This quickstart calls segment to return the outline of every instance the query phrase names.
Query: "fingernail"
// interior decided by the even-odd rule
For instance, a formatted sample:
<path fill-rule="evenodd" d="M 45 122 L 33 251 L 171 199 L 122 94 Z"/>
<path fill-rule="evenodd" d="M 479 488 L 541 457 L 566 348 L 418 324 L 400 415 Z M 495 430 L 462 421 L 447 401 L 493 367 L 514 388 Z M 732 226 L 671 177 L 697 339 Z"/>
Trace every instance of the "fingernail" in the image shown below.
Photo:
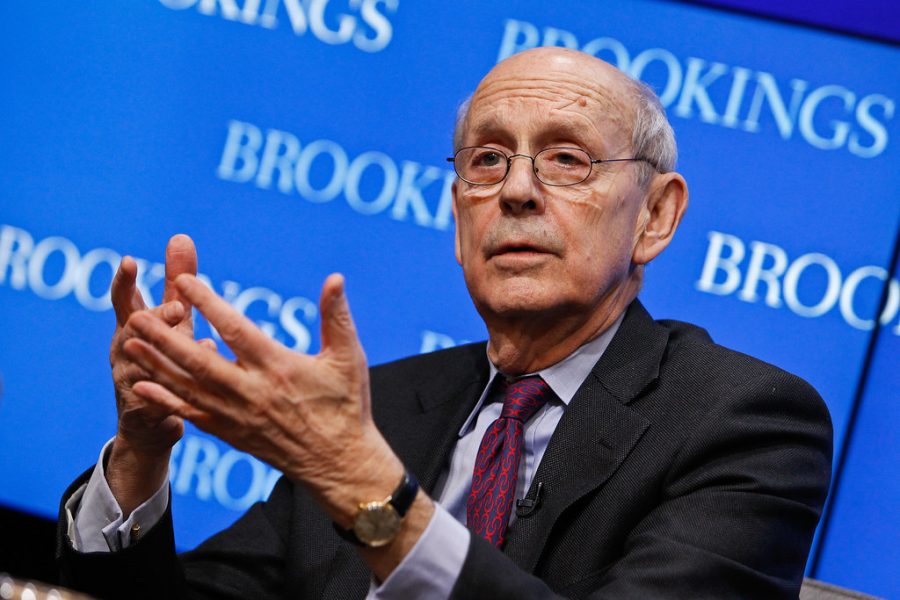
<path fill-rule="evenodd" d="M 345 294 L 346 281 L 342 274 L 336 273 L 335 275 L 338 280 L 337 292 L 335 295 L 336 298 L 339 298 Z"/>

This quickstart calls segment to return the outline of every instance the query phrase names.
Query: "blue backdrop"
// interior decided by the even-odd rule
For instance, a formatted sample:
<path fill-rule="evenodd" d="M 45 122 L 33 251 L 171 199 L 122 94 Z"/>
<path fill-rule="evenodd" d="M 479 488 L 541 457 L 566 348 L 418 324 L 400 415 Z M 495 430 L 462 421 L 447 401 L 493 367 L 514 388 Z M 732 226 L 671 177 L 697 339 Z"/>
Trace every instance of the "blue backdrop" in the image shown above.
<path fill-rule="evenodd" d="M 651 1 L 554 3 L 411 2 L 396 0 L 144 0 L 140 2 L 17 3 L 7 7 L 0 70 L 0 336 L 0 504 L 53 515 L 61 492 L 80 469 L 92 463 L 116 426 L 107 355 L 114 319 L 107 293 L 114 267 L 123 253 L 138 257 L 145 294 L 160 301 L 164 242 L 175 232 L 189 233 L 198 244 L 201 272 L 212 287 L 288 347 L 315 353 L 318 347 L 317 293 L 327 273 L 344 272 L 351 303 L 370 362 L 375 363 L 485 337 L 453 257 L 453 225 L 449 207 L 451 129 L 457 105 L 499 59 L 535 45 L 572 46 L 599 56 L 653 85 L 662 96 L 680 143 L 680 169 L 691 187 L 691 207 L 672 247 L 648 269 L 643 299 L 655 316 L 702 323 L 719 342 L 777 364 L 810 380 L 824 396 L 834 417 L 837 459 L 849 439 L 840 486 L 812 575 L 886 596 L 900 592 L 896 507 L 900 501 L 897 356 L 900 333 L 900 282 L 888 273 L 898 236 L 900 50 L 891 46 L 699 7 Z M 251 503 L 266 496 L 277 475 L 269 467 L 191 429 L 171 459 L 178 544 L 187 548 L 235 519 Z M 882 299 L 882 324 L 874 341 L 876 313 Z M 878 559 L 863 569 L 859 564 L 878 549 Z M 198 336 L 212 332 L 200 321 Z"/>

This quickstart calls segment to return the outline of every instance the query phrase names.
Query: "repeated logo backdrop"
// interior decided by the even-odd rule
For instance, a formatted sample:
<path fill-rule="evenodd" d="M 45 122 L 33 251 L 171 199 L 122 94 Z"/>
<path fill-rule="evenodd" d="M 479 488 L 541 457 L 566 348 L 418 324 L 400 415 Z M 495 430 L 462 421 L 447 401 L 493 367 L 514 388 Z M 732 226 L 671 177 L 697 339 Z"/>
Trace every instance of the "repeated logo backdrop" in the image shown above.
<path fill-rule="evenodd" d="M 393 0 L 145 0 L 127 3 L 27 3 L 7 8 L 0 99 L 0 308 L 0 375 L 0 503 L 51 516 L 66 484 L 93 461 L 116 425 L 106 353 L 114 322 L 107 290 L 121 255 L 138 258 L 141 290 L 153 303 L 161 299 L 164 243 L 175 232 L 189 233 L 197 243 L 203 280 L 274 338 L 302 353 L 318 350 L 318 290 L 328 272 L 342 271 L 366 351 L 372 364 L 484 337 L 484 328 L 471 306 L 454 257 L 448 157 L 455 109 L 493 64 L 518 51 L 543 44 L 580 48 L 648 82 L 660 93 L 680 142 L 680 168 L 691 188 L 691 208 L 673 246 L 648 270 L 642 298 L 656 317 L 692 321 L 707 327 L 717 341 L 798 373 L 816 386 L 829 403 L 841 449 L 871 336 L 880 320 L 876 398 L 888 415 L 900 398 L 893 378 L 900 324 L 900 282 L 887 274 L 898 231 L 900 51 L 892 47 L 684 5 L 652 1 L 553 3 L 440 3 Z M 233 520 L 242 510 L 267 495 L 278 475 L 270 467 L 191 429 L 173 453 L 171 476 L 178 541 L 186 549 Z M 878 573 L 859 583 L 838 561 L 823 560 L 821 577 L 877 591 Z M 895 461 L 878 468 L 897 480 Z M 197 335 L 216 335 L 201 319 Z M 887 302 L 876 316 L 885 285 Z"/>

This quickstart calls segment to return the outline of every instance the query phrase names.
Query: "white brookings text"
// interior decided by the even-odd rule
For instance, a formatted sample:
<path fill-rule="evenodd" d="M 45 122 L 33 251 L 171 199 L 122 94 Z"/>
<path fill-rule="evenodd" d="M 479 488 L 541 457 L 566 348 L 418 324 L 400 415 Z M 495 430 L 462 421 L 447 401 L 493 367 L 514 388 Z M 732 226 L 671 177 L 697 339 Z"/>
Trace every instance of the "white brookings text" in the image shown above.
<path fill-rule="evenodd" d="M 110 248 L 96 248 L 82 253 L 70 239 L 57 236 L 37 240 L 26 230 L 8 225 L 0 225 L 0 284 L 16 290 L 29 290 L 39 297 L 49 300 L 60 300 L 72 295 L 83 308 L 93 311 L 111 311 L 112 304 L 109 292 L 113 276 L 123 255 Z M 313 328 L 318 318 L 318 309 L 316 303 L 302 296 L 286 297 L 266 287 L 247 287 L 230 280 L 221 281 L 218 291 L 209 277 L 199 273 L 198 279 L 219 293 L 240 313 L 254 319 L 256 324 L 270 337 L 297 351 L 306 352 L 311 345 Z M 135 257 L 138 267 L 136 284 L 148 306 L 155 307 L 161 297 L 165 274 L 165 264 Z M 220 339 L 217 332 L 197 312 L 195 324 L 199 336 L 204 323 L 212 337 Z"/>
<path fill-rule="evenodd" d="M 113 275 L 122 257 L 117 251 L 107 248 L 98 248 L 82 253 L 71 240 L 55 235 L 38 241 L 26 230 L 9 225 L 0 225 L 0 284 L 16 290 L 29 290 L 39 297 L 49 300 L 60 300 L 72 294 L 82 307 L 91 311 L 105 311 L 113 309 L 109 293 Z M 317 325 L 318 311 L 316 304 L 305 297 L 297 296 L 285 299 L 280 293 L 264 287 L 245 287 L 234 281 L 226 280 L 220 283 L 219 293 L 240 313 L 249 316 L 248 312 L 257 313 L 260 307 L 270 320 L 256 319 L 255 324 L 270 337 L 297 351 L 308 352 L 312 339 L 312 332 Z M 165 264 L 134 257 L 138 267 L 136 284 L 147 304 L 152 307 L 157 305 L 157 298 L 161 298 L 165 271 Z M 469 342 L 452 338 L 447 334 L 425 329 L 420 332 L 420 354 Z M 198 278 L 211 288 L 216 290 L 209 277 L 198 273 Z M 220 339 L 214 329 L 206 323 L 213 337 Z M 203 316 L 195 313 L 195 317 L 198 325 Z"/>
<path fill-rule="evenodd" d="M 360 50 L 372 53 L 381 51 L 389 44 L 393 36 L 393 25 L 386 15 L 397 12 L 399 0 L 344 0 L 333 4 L 330 0 L 226 0 L 158 0 L 162 5 L 173 10 L 196 9 L 201 15 L 218 16 L 225 20 L 274 30 L 283 22 L 287 22 L 296 36 L 303 36 L 308 32 L 325 44 L 340 45 L 351 43 Z"/>
<path fill-rule="evenodd" d="M 194 498 L 203 501 L 215 501 L 227 509 L 238 511 L 244 511 L 257 501 L 265 500 L 282 473 L 250 455 L 236 450 L 218 441 L 198 435 L 187 434 L 174 446 L 169 463 L 169 478 L 173 493 Z"/>
<path fill-rule="evenodd" d="M 813 87 L 806 79 L 792 78 L 786 85 L 769 72 L 693 57 L 679 57 L 665 48 L 647 48 L 635 54 L 616 38 L 601 36 L 582 43 L 572 32 L 548 26 L 541 28 L 529 22 L 507 19 L 497 59 L 499 61 L 517 52 L 539 46 L 558 46 L 578 49 L 608 61 L 633 77 L 647 81 L 657 89 L 662 103 L 676 117 L 699 120 L 704 123 L 758 134 L 768 114 L 782 140 L 791 140 L 797 132 L 812 147 L 822 150 L 847 149 L 850 154 L 862 158 L 873 158 L 883 153 L 889 141 L 886 123 L 894 117 L 896 101 L 880 93 L 859 93 L 837 83 Z"/>
<path fill-rule="evenodd" d="M 760 241 L 750 241 L 748 258 L 747 244 L 737 236 L 711 230 L 708 234 L 709 242 L 700 277 L 695 286 L 699 291 L 724 296 L 735 294 L 738 299 L 750 303 L 762 301 L 770 308 L 786 307 L 795 314 L 809 318 L 821 317 L 836 307 L 847 324 L 857 329 L 867 331 L 875 327 L 873 300 L 877 302 L 884 284 L 888 283 L 888 298 L 879 320 L 881 325 L 888 326 L 900 312 L 900 282 L 892 278 L 888 281 L 889 274 L 883 267 L 872 265 L 857 267 L 845 277 L 836 261 L 825 254 L 812 252 L 791 259 L 785 250 L 777 245 Z M 869 314 L 859 314 L 858 297 L 867 285 Z M 803 292 L 799 291 L 803 277 L 811 280 Z M 900 318 L 890 332 L 900 336 Z"/>
<path fill-rule="evenodd" d="M 223 180 L 239 183 L 253 183 L 256 187 L 268 190 L 274 185 L 282 194 L 297 193 L 309 202 L 326 204 L 341 195 L 352 210 L 367 217 L 388 211 L 391 217 L 399 221 L 412 220 L 416 225 L 447 231 L 452 221 L 452 185 L 455 178 L 455 171 L 404 160 L 399 165 L 382 151 L 367 151 L 351 157 L 341 145 L 331 140 L 321 139 L 302 144 L 295 134 L 275 129 L 262 130 L 250 123 L 233 120 L 228 123 L 227 135 L 216 175 Z"/>

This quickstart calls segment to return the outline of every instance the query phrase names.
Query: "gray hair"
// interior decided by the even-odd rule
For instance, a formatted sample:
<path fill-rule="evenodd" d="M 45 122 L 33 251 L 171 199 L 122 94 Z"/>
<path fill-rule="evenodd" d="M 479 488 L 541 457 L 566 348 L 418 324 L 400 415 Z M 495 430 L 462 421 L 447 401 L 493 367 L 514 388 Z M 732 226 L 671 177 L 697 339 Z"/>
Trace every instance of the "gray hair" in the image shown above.
<path fill-rule="evenodd" d="M 457 109 L 453 134 L 453 148 L 454 152 L 458 151 L 462 146 L 462 138 L 465 120 L 468 114 L 472 98 L 474 93 L 470 93 L 459 105 Z"/>
<path fill-rule="evenodd" d="M 646 161 L 639 163 L 638 181 L 642 188 L 646 186 L 656 172 L 665 173 L 674 171 L 677 159 L 677 148 L 674 132 L 666 116 L 665 110 L 653 89 L 642 81 L 629 77 L 629 86 L 633 94 L 634 118 L 632 133 L 632 147 L 634 156 L 642 158 Z"/>
<path fill-rule="evenodd" d="M 654 90 L 645 83 L 626 75 L 634 111 L 634 120 L 632 134 L 633 156 L 645 159 L 645 162 L 638 162 L 638 182 L 641 187 L 646 187 L 655 173 L 666 173 L 674 170 L 677 158 L 677 147 L 673 130 L 666 116 L 666 112 Z M 471 93 L 460 104 L 457 110 L 453 135 L 453 147 L 456 152 L 462 145 L 463 129 L 472 99 Z"/>

